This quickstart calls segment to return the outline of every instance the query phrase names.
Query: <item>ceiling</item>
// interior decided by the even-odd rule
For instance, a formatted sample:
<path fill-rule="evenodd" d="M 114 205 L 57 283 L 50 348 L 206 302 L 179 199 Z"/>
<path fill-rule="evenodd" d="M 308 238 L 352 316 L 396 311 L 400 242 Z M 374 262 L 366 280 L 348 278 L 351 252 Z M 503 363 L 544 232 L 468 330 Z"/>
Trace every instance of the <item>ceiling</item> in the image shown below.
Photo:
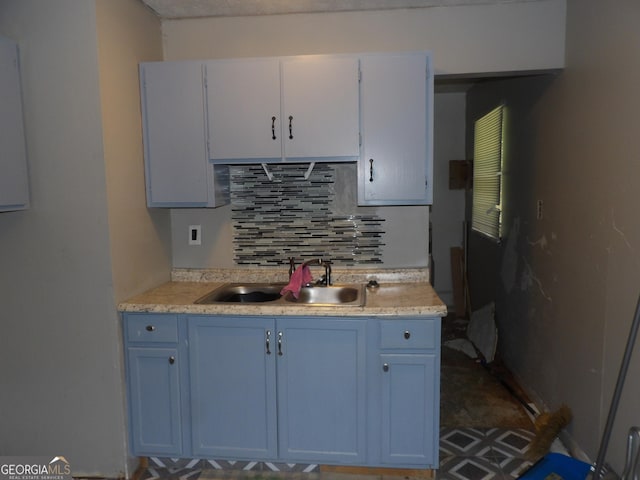
<path fill-rule="evenodd" d="M 293 13 L 312 13 L 344 11 L 385 10 L 385 9 L 418 8 L 465 5 L 476 5 L 540 1 L 542 0 L 140 0 L 163 19 L 174 19 L 204 17 L 246 16 L 282 14 Z"/>

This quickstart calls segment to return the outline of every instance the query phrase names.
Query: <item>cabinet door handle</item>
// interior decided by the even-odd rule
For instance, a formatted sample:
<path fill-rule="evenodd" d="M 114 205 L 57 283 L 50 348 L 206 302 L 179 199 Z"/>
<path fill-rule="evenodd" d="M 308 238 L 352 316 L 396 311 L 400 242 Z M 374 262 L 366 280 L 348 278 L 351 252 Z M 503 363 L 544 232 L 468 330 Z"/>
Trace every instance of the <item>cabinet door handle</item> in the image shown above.
<path fill-rule="evenodd" d="M 281 356 L 283 355 L 282 346 L 283 333 L 279 331 L 278 336 L 278 355 Z"/>
<path fill-rule="evenodd" d="M 389 370 L 389 365 L 386 363 L 384 363 L 383 366 L 383 370 L 384 372 L 388 372 Z"/>
<path fill-rule="evenodd" d="M 277 139 L 275 132 L 275 125 L 276 117 L 274 116 L 272 116 L 272 123 L 271 127 L 272 133 L 272 139 L 275 140 Z"/>
<path fill-rule="evenodd" d="M 151 332 L 155 331 L 156 327 L 152 325 L 147 325 L 146 328 L 147 331 Z"/>
<path fill-rule="evenodd" d="M 404 333 L 404 338 L 408 340 L 409 338 L 410 340 L 411 333 L 407 330 L 405 330 Z"/>
<path fill-rule="evenodd" d="M 369 160 L 370 164 L 370 176 L 369 181 L 372 182 L 373 182 L 373 167 L 374 159 L 372 158 Z"/>
<path fill-rule="evenodd" d="M 289 116 L 289 139 L 293 139 L 292 128 L 292 124 L 293 116 Z"/>
<path fill-rule="evenodd" d="M 270 330 L 267 330 L 266 333 L 266 353 L 267 355 L 271 355 L 270 346 L 270 338 L 271 334 Z"/>
<path fill-rule="evenodd" d="M 175 362 L 175 358 L 174 356 L 170 356 L 168 360 L 169 360 L 169 364 L 173 365 Z"/>

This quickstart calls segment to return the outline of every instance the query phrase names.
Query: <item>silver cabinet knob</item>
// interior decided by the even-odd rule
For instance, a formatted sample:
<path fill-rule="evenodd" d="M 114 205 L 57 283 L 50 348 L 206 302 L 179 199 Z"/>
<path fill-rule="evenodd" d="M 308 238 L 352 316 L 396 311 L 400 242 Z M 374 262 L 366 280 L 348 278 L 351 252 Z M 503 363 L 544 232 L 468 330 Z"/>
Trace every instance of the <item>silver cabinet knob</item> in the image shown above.
<path fill-rule="evenodd" d="M 169 358 L 169 362 L 172 366 L 175 362 L 175 358 L 174 356 L 170 356 Z"/>
<path fill-rule="evenodd" d="M 147 331 L 151 332 L 155 331 L 156 327 L 152 325 L 147 325 L 146 328 Z"/>
<path fill-rule="evenodd" d="M 411 334 L 407 329 L 405 332 L 404 330 L 404 338 L 408 340 L 410 338 Z"/>
<path fill-rule="evenodd" d="M 384 372 L 388 372 L 389 370 L 389 366 L 386 362 L 384 365 L 383 363 L 383 370 Z"/>

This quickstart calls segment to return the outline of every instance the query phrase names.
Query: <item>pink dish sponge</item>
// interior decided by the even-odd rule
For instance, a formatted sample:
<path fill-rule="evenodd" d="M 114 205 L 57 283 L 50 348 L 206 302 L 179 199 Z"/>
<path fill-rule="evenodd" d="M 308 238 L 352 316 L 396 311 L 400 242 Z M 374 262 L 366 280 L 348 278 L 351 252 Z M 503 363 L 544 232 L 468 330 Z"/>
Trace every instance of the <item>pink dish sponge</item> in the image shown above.
<path fill-rule="evenodd" d="M 309 267 L 301 263 L 297 268 L 292 275 L 288 284 L 281 290 L 280 294 L 283 295 L 290 291 L 296 299 L 299 297 L 299 293 L 302 287 L 312 282 L 312 277 Z"/>

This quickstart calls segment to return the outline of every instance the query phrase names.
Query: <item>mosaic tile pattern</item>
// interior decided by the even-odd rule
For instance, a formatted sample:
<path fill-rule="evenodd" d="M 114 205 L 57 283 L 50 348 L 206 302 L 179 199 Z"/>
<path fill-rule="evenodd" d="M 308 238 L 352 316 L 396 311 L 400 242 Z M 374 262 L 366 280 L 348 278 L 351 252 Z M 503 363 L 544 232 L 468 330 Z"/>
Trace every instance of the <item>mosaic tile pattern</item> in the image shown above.
<path fill-rule="evenodd" d="M 534 436 L 532 431 L 524 429 L 484 428 L 443 428 L 440 433 L 440 465 L 436 473 L 436 480 L 515 480 L 528 468 L 533 464 L 525 458 L 525 453 Z M 149 461 L 149 466 L 139 480 L 223 480 L 227 479 L 236 480 L 251 478 L 266 480 L 335 480 L 336 474 L 328 473 L 320 473 L 320 467 L 315 464 L 289 464 L 265 462 L 252 462 L 212 460 L 192 460 L 159 458 L 151 457 Z M 369 480 L 381 480 L 377 475 L 361 475 Z M 354 480 L 353 476 L 346 475 L 347 479 Z"/>
<path fill-rule="evenodd" d="M 339 265 L 382 264 L 383 228 L 384 219 L 376 215 L 365 215 L 347 212 L 338 212 L 336 205 L 335 178 L 335 165 L 318 162 L 313 169 L 308 178 L 303 178 L 310 167 L 306 164 L 269 165 L 268 169 L 274 180 L 269 180 L 261 165 L 240 165 L 231 167 L 230 187 L 234 236 L 234 261 L 240 265 L 276 266 L 286 264 L 288 257 L 294 256 L 299 260 L 303 258 L 324 257 Z"/>
<path fill-rule="evenodd" d="M 492 428 L 487 429 L 469 428 L 447 428 L 441 430 L 440 439 L 440 467 L 437 473 L 437 479 L 458 480 L 488 480 L 492 479 L 507 480 L 517 479 L 532 463 L 525 458 L 526 451 L 534 436 L 534 432 L 523 429 L 514 429 Z"/>
<path fill-rule="evenodd" d="M 149 457 L 149 465 L 138 478 L 138 480 L 191 480 L 220 479 L 269 478 L 278 479 L 295 477 L 306 480 L 311 480 L 312 474 L 318 474 L 320 467 L 316 464 L 289 464 L 272 462 L 212 460 L 192 459 L 176 459 Z"/>

